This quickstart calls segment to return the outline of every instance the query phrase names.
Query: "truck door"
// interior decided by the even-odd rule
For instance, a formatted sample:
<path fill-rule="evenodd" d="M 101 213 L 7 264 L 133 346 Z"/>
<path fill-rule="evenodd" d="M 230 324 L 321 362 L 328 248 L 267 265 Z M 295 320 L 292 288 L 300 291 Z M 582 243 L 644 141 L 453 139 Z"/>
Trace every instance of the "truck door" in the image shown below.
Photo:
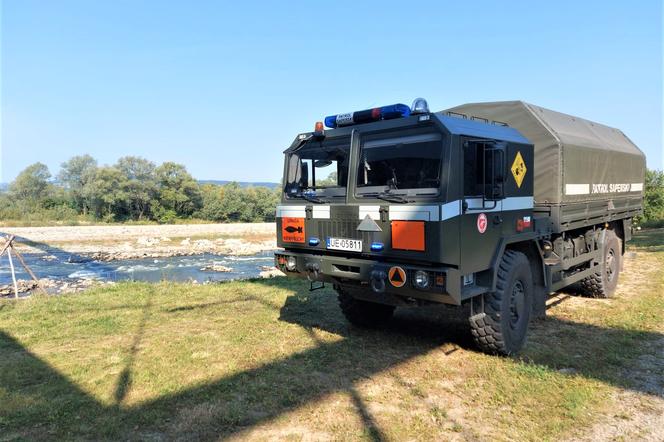
<path fill-rule="evenodd" d="M 461 138 L 463 156 L 462 165 L 463 193 L 460 230 L 460 244 L 461 252 L 460 257 L 461 271 L 463 275 L 487 269 L 490 265 L 501 238 L 502 228 L 502 209 L 504 197 L 505 144 L 493 140 L 470 138 Z"/>

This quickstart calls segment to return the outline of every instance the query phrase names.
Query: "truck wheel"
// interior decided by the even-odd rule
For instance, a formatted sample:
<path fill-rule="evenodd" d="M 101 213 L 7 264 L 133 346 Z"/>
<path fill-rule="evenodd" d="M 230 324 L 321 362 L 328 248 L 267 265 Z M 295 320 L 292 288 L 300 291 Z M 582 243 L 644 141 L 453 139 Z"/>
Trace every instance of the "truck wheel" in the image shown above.
<path fill-rule="evenodd" d="M 471 332 L 476 343 L 482 351 L 493 354 L 510 355 L 517 353 L 524 345 L 532 308 L 533 290 L 532 274 L 529 261 L 523 253 L 506 249 L 499 265 L 497 278 L 496 291 L 474 298 L 470 318 Z"/>
<path fill-rule="evenodd" d="M 388 322 L 392 316 L 395 309 L 394 306 L 370 302 L 357 299 L 352 296 L 352 290 L 359 290 L 340 286 L 334 286 L 337 292 L 340 307 L 344 315 L 350 323 L 362 327 L 373 328 L 381 326 Z"/>
<path fill-rule="evenodd" d="M 613 296 L 617 285 L 622 264 L 622 252 L 621 241 L 613 230 L 606 230 L 605 235 L 605 244 L 603 248 L 602 260 L 599 266 L 599 272 L 588 277 L 580 281 L 580 286 L 582 290 L 586 295 L 598 298 L 609 298 Z"/>

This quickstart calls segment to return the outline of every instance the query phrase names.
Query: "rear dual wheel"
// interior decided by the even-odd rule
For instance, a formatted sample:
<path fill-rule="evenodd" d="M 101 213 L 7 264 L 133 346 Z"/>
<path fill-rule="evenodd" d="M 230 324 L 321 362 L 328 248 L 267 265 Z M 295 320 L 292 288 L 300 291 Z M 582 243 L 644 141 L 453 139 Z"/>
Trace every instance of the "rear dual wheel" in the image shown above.
<path fill-rule="evenodd" d="M 602 258 L 598 266 L 598 272 L 580 281 L 579 285 L 583 293 L 589 296 L 600 298 L 609 298 L 614 295 L 617 285 L 622 264 L 622 246 L 620 238 L 616 235 L 614 230 L 605 230 Z"/>

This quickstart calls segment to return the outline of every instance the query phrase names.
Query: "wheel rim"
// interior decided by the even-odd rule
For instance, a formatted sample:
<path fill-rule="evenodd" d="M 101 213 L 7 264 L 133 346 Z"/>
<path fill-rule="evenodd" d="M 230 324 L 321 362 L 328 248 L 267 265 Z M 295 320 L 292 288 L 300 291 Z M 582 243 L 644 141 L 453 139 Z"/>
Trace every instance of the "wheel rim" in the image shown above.
<path fill-rule="evenodd" d="M 617 260 L 615 256 L 615 253 L 613 249 L 609 249 L 605 261 L 605 269 L 607 281 L 611 282 L 614 279 L 616 271 Z"/>
<path fill-rule="evenodd" d="M 510 298 L 510 324 L 511 328 L 515 328 L 519 322 L 519 320 L 522 316 L 525 300 L 525 291 L 524 286 L 521 280 L 518 280 L 514 283 Z"/>

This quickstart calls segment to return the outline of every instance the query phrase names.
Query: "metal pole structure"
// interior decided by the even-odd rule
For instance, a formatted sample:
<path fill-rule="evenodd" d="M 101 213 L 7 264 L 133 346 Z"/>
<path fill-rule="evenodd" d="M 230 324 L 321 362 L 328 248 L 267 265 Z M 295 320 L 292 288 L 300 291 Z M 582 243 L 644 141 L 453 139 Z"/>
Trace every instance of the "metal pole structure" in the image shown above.
<path fill-rule="evenodd" d="M 15 249 L 14 248 L 12 244 L 11 249 L 16 255 L 22 265 L 26 271 L 36 283 L 38 288 L 45 294 L 47 294 L 46 290 L 43 288 L 39 280 L 29 267 L 28 267 L 20 253 Z"/>
<path fill-rule="evenodd" d="M 17 283 L 15 275 L 15 271 L 11 255 L 11 248 L 7 248 L 6 250 L 10 265 L 13 283 L 14 286 L 15 298 L 18 298 L 18 290 Z"/>
<path fill-rule="evenodd" d="M 5 237 L 5 241 L 6 241 L 2 249 L 1 251 L 0 249 L 0 256 L 2 256 L 2 255 L 8 247 L 10 247 L 11 244 L 15 237 L 13 236 L 15 235 L 9 235 Z"/>

